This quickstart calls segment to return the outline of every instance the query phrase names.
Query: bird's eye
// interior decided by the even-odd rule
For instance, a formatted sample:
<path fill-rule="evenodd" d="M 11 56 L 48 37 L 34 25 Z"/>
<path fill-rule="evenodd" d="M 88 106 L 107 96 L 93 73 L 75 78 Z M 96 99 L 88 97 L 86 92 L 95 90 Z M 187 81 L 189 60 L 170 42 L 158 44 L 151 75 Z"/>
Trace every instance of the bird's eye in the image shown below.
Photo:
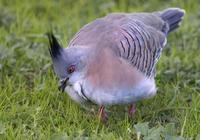
<path fill-rule="evenodd" d="M 73 73 L 75 71 L 75 67 L 76 66 L 73 65 L 69 66 L 67 70 L 69 74 Z"/>

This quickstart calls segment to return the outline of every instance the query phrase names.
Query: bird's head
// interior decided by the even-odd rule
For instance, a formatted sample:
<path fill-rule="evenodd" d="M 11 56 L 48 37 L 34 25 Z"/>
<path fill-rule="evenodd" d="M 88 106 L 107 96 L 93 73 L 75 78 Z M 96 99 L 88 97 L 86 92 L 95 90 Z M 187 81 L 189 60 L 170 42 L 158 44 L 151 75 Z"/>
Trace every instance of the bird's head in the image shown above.
<path fill-rule="evenodd" d="M 85 68 L 87 64 L 87 49 L 82 47 L 77 47 L 77 46 L 66 48 L 62 48 L 55 37 L 51 32 L 49 35 L 48 33 L 49 43 L 50 45 L 49 50 L 53 63 L 54 70 L 56 74 L 59 78 L 60 80 L 60 84 L 59 89 L 62 91 L 64 91 L 66 86 L 73 86 L 74 83 L 80 80 L 84 77 Z"/>

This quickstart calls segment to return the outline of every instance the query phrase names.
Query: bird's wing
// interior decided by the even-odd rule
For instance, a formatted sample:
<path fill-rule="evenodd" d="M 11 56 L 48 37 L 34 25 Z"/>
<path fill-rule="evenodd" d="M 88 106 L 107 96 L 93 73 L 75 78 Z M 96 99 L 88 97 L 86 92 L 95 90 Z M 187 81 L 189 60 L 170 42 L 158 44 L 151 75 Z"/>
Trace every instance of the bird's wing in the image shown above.
<path fill-rule="evenodd" d="M 95 48 L 101 49 L 109 47 L 117 56 L 122 58 L 135 67 L 147 76 L 154 76 L 155 65 L 161 54 L 162 50 L 166 43 L 166 37 L 168 33 L 176 27 L 177 28 L 184 14 L 182 10 L 175 8 L 176 9 L 170 8 L 162 12 L 146 13 L 134 13 L 130 14 L 122 13 L 116 13 L 110 14 L 103 18 L 98 19 L 86 25 L 76 34 L 72 40 L 69 45 L 70 47 L 77 46 L 85 46 Z"/>
<path fill-rule="evenodd" d="M 164 32 L 162 32 L 162 29 L 164 25 L 164 21 L 160 18 L 153 14 L 142 13 L 138 14 L 112 14 L 105 17 L 105 20 L 112 21 L 116 22 L 117 27 L 118 25 L 118 30 L 113 36 L 111 40 L 112 41 L 114 41 L 115 46 L 110 48 L 112 48 L 116 53 L 118 48 L 120 56 L 126 60 L 131 64 L 138 69 L 143 73 L 148 76 L 153 76 L 153 73 L 155 69 L 155 65 L 160 56 L 161 53 L 164 46 L 166 42 L 166 36 Z"/>
<path fill-rule="evenodd" d="M 156 17 L 149 14 L 150 17 L 148 17 L 148 14 L 144 14 L 145 19 L 141 18 L 138 13 L 137 15 L 131 14 L 110 14 L 104 18 L 98 19 L 93 22 L 86 25 L 76 34 L 72 40 L 69 45 L 70 47 L 77 46 L 88 46 L 101 48 L 110 47 L 114 52 L 117 56 L 121 57 L 135 67 L 148 76 L 152 76 L 154 69 L 156 63 L 159 57 L 165 41 L 166 39 L 165 35 L 158 29 L 154 27 L 160 28 L 159 21 L 161 25 L 163 21 Z M 153 17 L 155 17 L 154 23 L 151 22 Z M 147 19 L 146 21 L 143 20 Z"/>

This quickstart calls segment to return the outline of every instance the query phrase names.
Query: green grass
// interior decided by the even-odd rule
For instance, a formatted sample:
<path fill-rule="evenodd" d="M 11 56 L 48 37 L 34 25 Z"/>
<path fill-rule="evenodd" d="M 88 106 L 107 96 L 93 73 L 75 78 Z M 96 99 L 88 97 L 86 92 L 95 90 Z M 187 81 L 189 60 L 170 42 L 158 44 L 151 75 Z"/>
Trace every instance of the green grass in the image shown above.
<path fill-rule="evenodd" d="M 170 1 L 149 0 L 148 2 L 143 0 L 118 0 L 114 1 L 102 0 L 82 0 L 78 1 L 68 0 L 45 0 L 41 1 L 15 0 L 1 0 L 0 3 L 0 139 L 20 139 L 74 139 L 136 139 L 139 134 L 139 126 L 144 130 L 148 130 L 148 134 L 140 133 L 144 139 L 157 139 L 159 138 L 151 135 L 155 134 L 161 135 L 162 139 L 167 139 L 166 133 L 174 139 L 195 138 L 200 132 L 200 31 L 199 12 L 200 6 L 198 0 L 184 0 Z M 94 19 L 105 15 L 111 12 L 125 12 L 148 11 L 160 10 L 169 7 L 175 7 L 177 6 L 185 9 L 187 13 L 181 27 L 175 32 L 171 33 L 168 39 L 168 44 L 163 53 L 157 67 L 157 74 L 156 81 L 158 88 L 157 96 L 152 99 L 138 102 L 136 115 L 134 119 L 130 120 L 122 107 L 114 107 L 110 109 L 110 117 L 107 125 L 100 123 L 95 115 L 87 112 L 69 98 L 67 94 L 60 93 L 57 88 L 58 79 L 54 76 L 51 60 L 48 51 L 48 42 L 45 33 L 51 29 L 56 35 L 65 47 L 74 34 L 85 24 Z M 167 133 L 168 126 L 174 133 Z M 144 122 L 149 122 L 149 130 Z"/>

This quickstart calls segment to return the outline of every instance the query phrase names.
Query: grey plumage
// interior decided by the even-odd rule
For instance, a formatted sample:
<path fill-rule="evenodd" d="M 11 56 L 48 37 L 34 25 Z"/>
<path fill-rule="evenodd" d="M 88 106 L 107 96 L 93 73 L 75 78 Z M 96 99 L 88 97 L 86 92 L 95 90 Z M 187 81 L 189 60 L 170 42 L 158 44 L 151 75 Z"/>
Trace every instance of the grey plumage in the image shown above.
<path fill-rule="evenodd" d="M 166 22 L 169 27 L 167 28 L 170 28 L 166 31 L 163 29 L 164 32 L 168 33 L 172 31 L 178 27 L 179 27 L 181 20 L 182 20 L 185 13 L 185 11 L 177 8 L 169 8 L 171 9 L 167 9 L 163 11 L 160 15 L 160 17 Z"/>
<path fill-rule="evenodd" d="M 98 19 L 82 28 L 79 33 L 75 35 L 74 39 L 71 41 L 69 46 L 80 45 L 86 45 L 106 47 L 110 47 L 119 55 L 125 59 L 130 63 L 148 76 L 152 76 L 157 61 L 159 57 L 166 42 L 166 38 L 169 32 L 173 30 L 178 27 L 179 23 L 184 15 L 184 11 L 180 9 L 176 8 L 170 8 L 161 12 L 147 13 L 132 13 L 134 14 L 118 13 L 110 14 L 103 18 Z"/>
<path fill-rule="evenodd" d="M 129 103 L 155 95 L 156 89 L 154 81 L 155 71 L 155 67 L 157 62 L 166 43 L 166 39 L 168 34 L 179 26 L 184 14 L 184 10 L 177 8 L 170 8 L 165 10 L 151 13 L 113 13 L 106 16 L 107 17 L 100 18 L 84 26 L 73 38 L 69 43 L 68 48 L 62 49 L 53 35 L 49 35 L 50 45 L 50 52 L 53 61 L 56 74 L 62 79 L 67 79 L 70 86 L 67 91 L 74 100 L 81 102 L 88 100 L 100 105 L 105 104 L 112 104 Z M 69 66 L 75 65 L 76 71 L 73 73 L 66 72 Z"/>

